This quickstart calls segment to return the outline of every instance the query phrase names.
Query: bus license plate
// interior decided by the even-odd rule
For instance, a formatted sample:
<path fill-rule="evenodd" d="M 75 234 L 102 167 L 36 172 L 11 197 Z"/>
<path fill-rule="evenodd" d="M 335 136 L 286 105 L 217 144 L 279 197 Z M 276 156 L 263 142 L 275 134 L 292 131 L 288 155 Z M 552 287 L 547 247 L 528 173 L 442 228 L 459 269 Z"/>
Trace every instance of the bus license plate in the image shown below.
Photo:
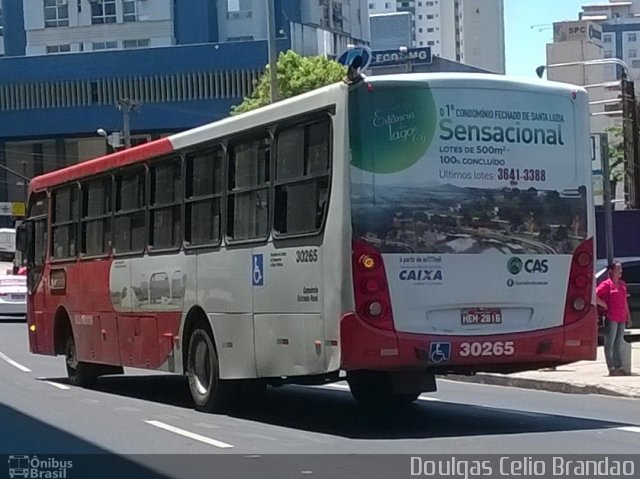
<path fill-rule="evenodd" d="M 500 309 L 490 309 L 478 308 L 476 309 L 461 310 L 461 324 L 464 325 L 489 324 L 502 324 L 502 315 Z"/>
<path fill-rule="evenodd" d="M 25 295 L 21 294 L 12 294 L 11 297 L 12 300 L 23 300 L 25 299 Z"/>

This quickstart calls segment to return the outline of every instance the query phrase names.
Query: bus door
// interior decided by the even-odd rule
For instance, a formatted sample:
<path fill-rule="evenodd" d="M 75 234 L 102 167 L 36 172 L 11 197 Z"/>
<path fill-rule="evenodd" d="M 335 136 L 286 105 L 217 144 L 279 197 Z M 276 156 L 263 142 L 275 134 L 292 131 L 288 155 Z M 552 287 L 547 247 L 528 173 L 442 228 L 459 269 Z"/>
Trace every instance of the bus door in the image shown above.
<path fill-rule="evenodd" d="M 259 377 L 305 375 L 322 373 L 324 369 L 324 333 L 322 321 L 322 271 L 318 246 L 301 246 L 285 248 L 276 248 L 272 243 L 264 247 L 254 248 L 251 260 L 255 338 L 255 352 Z"/>

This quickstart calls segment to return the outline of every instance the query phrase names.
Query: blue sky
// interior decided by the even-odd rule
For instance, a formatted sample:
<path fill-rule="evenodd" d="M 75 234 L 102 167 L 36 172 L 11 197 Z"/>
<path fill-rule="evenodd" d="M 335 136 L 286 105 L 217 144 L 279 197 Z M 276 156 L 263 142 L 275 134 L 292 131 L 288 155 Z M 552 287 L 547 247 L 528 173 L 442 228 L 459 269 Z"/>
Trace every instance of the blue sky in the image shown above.
<path fill-rule="evenodd" d="M 535 67 L 546 64 L 546 44 L 552 42 L 553 36 L 552 24 L 559 21 L 570 20 L 578 20 L 578 15 L 582 6 L 592 3 L 599 3 L 594 0 L 504 0 L 505 16 L 506 74 L 536 78 Z"/>

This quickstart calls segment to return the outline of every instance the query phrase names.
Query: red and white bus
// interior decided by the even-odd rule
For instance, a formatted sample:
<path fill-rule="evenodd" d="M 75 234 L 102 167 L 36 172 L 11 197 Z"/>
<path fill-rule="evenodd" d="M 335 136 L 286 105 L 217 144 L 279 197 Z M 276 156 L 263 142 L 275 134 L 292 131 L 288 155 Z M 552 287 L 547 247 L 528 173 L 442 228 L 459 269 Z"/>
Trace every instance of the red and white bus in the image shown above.
<path fill-rule="evenodd" d="M 593 291 L 594 237 L 587 94 L 575 86 L 474 74 L 415 74 L 373 77 L 355 85 L 336 84 L 247 113 L 40 176 L 31 181 L 28 217 L 18 241 L 29 257 L 29 342 L 32 353 L 65 356 L 71 383 L 85 385 L 100 374 L 120 372 L 124 366 L 186 373 L 197 409 L 217 411 L 243 393 L 285 383 L 321 384 L 339 380 L 342 369 L 357 401 L 376 404 L 412 402 L 421 392 L 435 391 L 435 374 L 521 371 L 596 357 L 596 314 Z"/>

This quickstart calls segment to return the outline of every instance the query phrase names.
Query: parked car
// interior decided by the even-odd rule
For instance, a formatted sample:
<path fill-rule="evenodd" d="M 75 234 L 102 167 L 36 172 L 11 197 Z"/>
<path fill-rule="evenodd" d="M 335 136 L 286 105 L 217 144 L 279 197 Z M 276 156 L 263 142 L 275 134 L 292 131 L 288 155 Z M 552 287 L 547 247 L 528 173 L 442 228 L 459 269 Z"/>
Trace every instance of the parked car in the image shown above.
<path fill-rule="evenodd" d="M 6 275 L 0 277 L 0 321 L 5 320 L 14 320 L 19 319 L 26 320 L 26 301 L 27 295 L 26 276 L 22 275 Z"/>

